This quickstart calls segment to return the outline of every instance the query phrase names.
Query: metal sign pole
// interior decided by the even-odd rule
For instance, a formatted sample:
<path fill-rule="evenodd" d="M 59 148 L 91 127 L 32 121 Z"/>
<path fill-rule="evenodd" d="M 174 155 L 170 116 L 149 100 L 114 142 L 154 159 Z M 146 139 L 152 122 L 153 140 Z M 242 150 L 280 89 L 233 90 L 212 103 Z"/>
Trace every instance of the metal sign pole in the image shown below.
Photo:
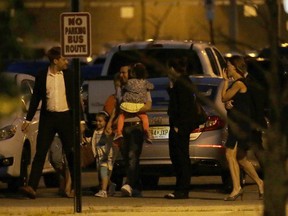
<path fill-rule="evenodd" d="M 74 114 L 73 118 L 74 122 L 74 155 L 74 189 L 75 193 L 74 202 L 74 212 L 79 213 L 83 212 L 82 211 L 82 202 L 81 177 L 80 156 L 80 111 L 79 113 L 80 107 L 80 63 L 79 58 L 73 58 L 73 70 L 74 92 Z M 79 0 L 71 0 L 71 6 L 72 12 L 79 12 Z"/>
<path fill-rule="evenodd" d="M 81 185 L 81 176 L 80 133 L 80 112 L 81 108 L 80 101 L 80 62 L 79 57 L 86 57 L 91 56 L 91 17 L 89 13 L 85 12 L 79 12 L 79 0 L 71 0 L 72 4 L 72 12 L 67 13 L 63 13 L 60 15 L 61 19 L 61 26 L 60 24 L 61 35 L 62 57 L 73 57 L 72 63 L 73 69 L 72 77 L 73 81 L 73 91 L 74 101 L 72 105 L 73 107 L 73 141 L 72 139 L 74 150 L 74 163 L 73 188 L 75 192 L 74 205 L 74 212 L 82 212 L 81 200 L 82 196 Z"/>
<path fill-rule="evenodd" d="M 73 68 L 73 72 L 74 90 L 73 88 L 74 94 L 74 114 L 73 119 L 74 125 L 73 123 L 74 129 L 74 181 L 74 189 L 75 193 L 74 202 L 74 212 L 81 212 L 82 210 L 82 205 L 81 199 L 82 197 L 81 182 L 80 151 L 80 75 L 79 77 L 80 71 L 80 63 L 79 58 L 75 58 L 72 60 Z"/>

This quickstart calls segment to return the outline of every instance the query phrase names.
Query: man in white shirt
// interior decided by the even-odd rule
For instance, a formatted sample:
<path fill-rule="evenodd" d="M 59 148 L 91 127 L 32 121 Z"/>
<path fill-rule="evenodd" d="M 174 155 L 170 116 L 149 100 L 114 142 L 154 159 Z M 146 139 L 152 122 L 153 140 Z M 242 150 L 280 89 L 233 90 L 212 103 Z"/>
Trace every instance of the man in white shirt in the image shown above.
<path fill-rule="evenodd" d="M 40 101 L 42 101 L 40 115 L 39 128 L 37 140 L 36 153 L 33 162 L 28 184 L 29 185 L 19 188 L 25 195 L 31 199 L 36 199 L 36 192 L 42 173 L 42 171 L 46 156 L 56 133 L 58 133 L 59 137 L 61 140 L 68 162 L 69 168 L 71 172 L 72 184 L 73 182 L 73 167 L 74 161 L 73 144 L 71 140 L 73 136 L 72 123 L 73 125 L 72 116 L 73 94 L 73 82 L 71 74 L 68 70 L 68 60 L 61 56 L 61 47 L 52 47 L 47 53 L 50 63 L 48 70 L 40 72 L 36 77 L 33 93 L 26 119 L 22 126 L 22 130 L 26 131 L 29 127 L 30 122 L 33 118 L 37 110 Z M 73 190 L 69 193 L 67 193 L 67 197 L 73 197 L 74 195 Z"/>

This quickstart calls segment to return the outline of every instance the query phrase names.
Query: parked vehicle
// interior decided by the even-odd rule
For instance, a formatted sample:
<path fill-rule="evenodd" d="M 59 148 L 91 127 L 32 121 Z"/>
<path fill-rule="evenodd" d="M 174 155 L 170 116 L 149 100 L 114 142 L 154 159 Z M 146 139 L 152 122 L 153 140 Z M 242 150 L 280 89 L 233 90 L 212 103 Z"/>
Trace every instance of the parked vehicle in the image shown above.
<path fill-rule="evenodd" d="M 19 105 L 11 115 L 2 117 L 0 120 L 0 181 L 8 183 L 8 188 L 15 190 L 20 186 L 27 184 L 27 182 L 31 164 L 35 154 L 36 148 L 36 140 L 38 129 L 39 112 L 37 112 L 29 128 L 28 132 L 24 134 L 21 129 L 22 124 L 27 112 L 34 85 L 34 77 L 26 74 L 14 73 L 1 73 L 0 76 L 2 82 L 4 78 L 10 80 L 12 89 L 18 90 L 19 94 L 15 95 L 14 99 L 19 101 Z M 43 171 L 44 179 L 47 186 L 52 186 L 48 183 L 55 182 L 55 172 L 48 160 L 46 160 Z"/>
<path fill-rule="evenodd" d="M 18 73 L 27 74 L 34 76 L 40 71 L 46 70 L 49 65 L 49 61 L 47 60 L 16 60 L 9 63 L 4 70 L 6 72 Z M 97 58 L 91 63 L 88 63 L 84 61 L 80 61 L 80 75 L 82 80 L 85 80 L 94 79 L 100 76 L 103 65 L 103 61 L 105 61 L 104 57 L 101 56 Z M 72 67 L 72 65 L 69 66 Z"/>
<path fill-rule="evenodd" d="M 114 46 L 111 50 L 107 52 L 106 57 L 101 74 L 97 79 L 87 81 L 88 89 L 88 107 L 89 113 L 95 113 L 101 110 L 107 97 L 114 92 L 113 77 L 119 70 L 120 65 L 124 63 L 142 62 L 147 68 L 149 74 L 148 78 L 162 77 L 166 77 L 167 61 L 175 56 L 187 58 L 188 64 L 188 73 L 192 75 L 200 75 L 212 77 L 222 77 L 222 72 L 225 65 L 225 61 L 222 55 L 218 49 L 210 44 L 203 42 L 185 41 L 164 40 L 160 41 L 149 41 L 125 43 Z"/>

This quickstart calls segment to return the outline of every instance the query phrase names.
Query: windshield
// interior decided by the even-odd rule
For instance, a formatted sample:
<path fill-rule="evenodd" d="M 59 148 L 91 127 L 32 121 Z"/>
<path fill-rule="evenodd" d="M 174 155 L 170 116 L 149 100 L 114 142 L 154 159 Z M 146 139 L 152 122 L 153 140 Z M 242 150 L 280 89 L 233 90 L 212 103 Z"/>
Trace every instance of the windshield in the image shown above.
<path fill-rule="evenodd" d="M 177 57 L 181 57 L 187 58 L 188 66 L 187 70 L 188 70 L 189 75 L 196 74 L 203 74 L 202 66 L 199 58 L 197 54 L 194 50 L 188 49 L 190 50 L 180 49 L 144 49 L 140 50 L 136 50 L 120 51 L 114 54 L 110 66 L 108 70 L 108 75 L 112 77 L 116 73 L 118 72 L 121 65 L 126 64 L 130 64 L 138 62 L 144 63 L 147 68 L 149 75 L 148 77 L 152 78 L 159 77 L 165 77 L 167 72 L 167 62 L 171 59 Z"/>

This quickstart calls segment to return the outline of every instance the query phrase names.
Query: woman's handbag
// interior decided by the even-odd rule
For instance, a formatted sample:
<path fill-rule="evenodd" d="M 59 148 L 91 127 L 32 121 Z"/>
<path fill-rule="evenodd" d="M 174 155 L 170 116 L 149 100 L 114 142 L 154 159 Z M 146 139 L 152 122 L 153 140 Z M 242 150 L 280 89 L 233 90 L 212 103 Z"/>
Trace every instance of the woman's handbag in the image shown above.
<path fill-rule="evenodd" d="M 195 119 L 197 126 L 198 126 L 205 123 L 206 122 L 208 117 L 205 111 L 198 100 L 195 101 L 196 105 L 196 121 Z"/>
<path fill-rule="evenodd" d="M 85 142 L 80 145 L 81 162 L 81 167 L 84 168 L 90 165 L 94 162 L 95 164 L 95 158 L 93 153 L 92 146 L 91 142 Z"/>

